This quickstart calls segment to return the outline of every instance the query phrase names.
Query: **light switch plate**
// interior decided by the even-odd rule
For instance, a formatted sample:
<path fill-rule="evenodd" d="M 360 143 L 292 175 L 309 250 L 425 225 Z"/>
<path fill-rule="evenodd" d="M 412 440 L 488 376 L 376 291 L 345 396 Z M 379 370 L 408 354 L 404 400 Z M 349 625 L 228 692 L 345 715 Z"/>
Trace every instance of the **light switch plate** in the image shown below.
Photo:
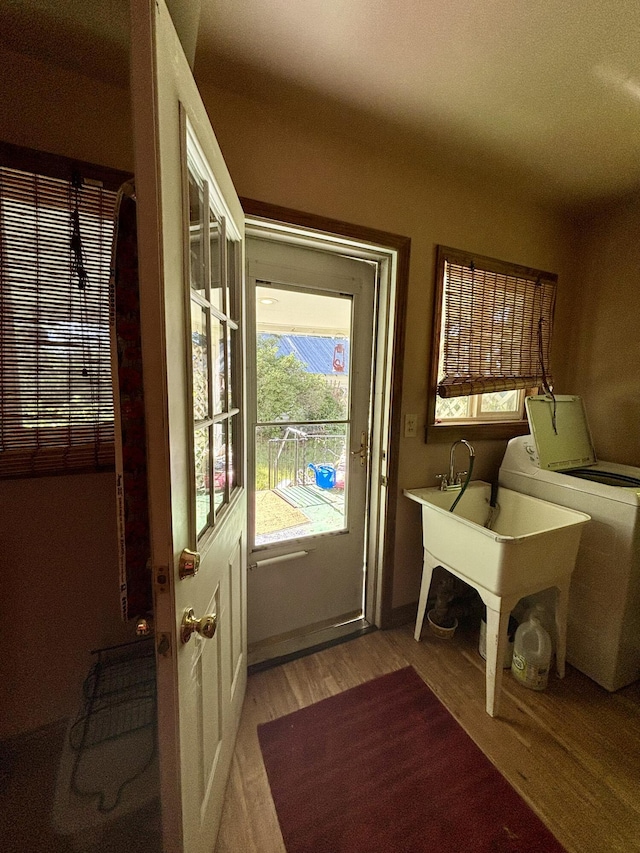
<path fill-rule="evenodd" d="M 404 436 L 408 438 L 417 436 L 417 414 L 405 414 L 405 421 Z"/>

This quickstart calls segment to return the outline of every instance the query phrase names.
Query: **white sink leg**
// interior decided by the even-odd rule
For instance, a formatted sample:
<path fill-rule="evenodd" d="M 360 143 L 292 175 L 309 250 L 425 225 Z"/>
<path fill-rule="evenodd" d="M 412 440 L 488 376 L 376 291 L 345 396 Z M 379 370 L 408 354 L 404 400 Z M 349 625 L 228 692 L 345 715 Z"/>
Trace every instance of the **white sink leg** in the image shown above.
<path fill-rule="evenodd" d="M 555 621 L 557 638 L 556 657 L 556 665 L 557 673 L 560 678 L 564 678 L 565 674 L 566 643 L 567 623 L 567 618 L 569 595 L 569 590 L 571 577 L 569 576 L 560 580 L 556 581 L 557 593 L 555 612 Z"/>
<path fill-rule="evenodd" d="M 414 639 L 420 642 L 421 633 L 426 610 L 427 600 L 434 568 L 437 564 L 425 550 L 423 553 L 423 568 L 420 592 L 417 616 L 414 634 Z"/>
<path fill-rule="evenodd" d="M 500 600 L 500 610 L 494 610 L 487 604 L 486 660 L 486 712 L 493 717 L 497 716 L 499 711 L 501 689 L 505 651 L 508 641 L 508 622 L 511 610 L 511 602 L 506 603 L 505 600 Z"/>

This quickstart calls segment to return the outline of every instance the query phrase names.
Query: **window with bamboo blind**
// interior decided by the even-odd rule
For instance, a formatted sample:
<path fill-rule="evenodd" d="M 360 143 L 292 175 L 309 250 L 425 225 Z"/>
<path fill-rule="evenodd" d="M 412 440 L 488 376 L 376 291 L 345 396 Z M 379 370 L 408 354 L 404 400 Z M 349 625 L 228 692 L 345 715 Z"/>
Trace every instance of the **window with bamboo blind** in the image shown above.
<path fill-rule="evenodd" d="M 436 324 L 433 352 L 432 392 L 429 423 L 436 426 L 468 424 L 523 424 L 523 404 L 526 391 L 551 383 L 549 360 L 557 276 L 551 273 L 440 246 L 437 251 L 435 309 Z M 502 428 L 502 434 L 509 435 L 509 429 Z"/>
<path fill-rule="evenodd" d="M 0 476 L 33 476 L 113 468 L 114 460 L 114 421 L 109 332 L 109 284 L 116 181 L 121 173 L 113 173 L 114 188 L 106 189 L 102 181 L 83 174 L 82 164 L 2 145 L 0 161 Z"/>

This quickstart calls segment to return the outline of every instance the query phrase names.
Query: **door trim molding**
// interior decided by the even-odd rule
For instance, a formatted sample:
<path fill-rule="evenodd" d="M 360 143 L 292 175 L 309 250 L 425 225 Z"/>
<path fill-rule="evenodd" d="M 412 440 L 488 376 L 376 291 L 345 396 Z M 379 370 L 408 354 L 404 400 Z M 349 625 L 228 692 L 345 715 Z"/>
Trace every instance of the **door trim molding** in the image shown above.
<path fill-rule="evenodd" d="M 401 408 L 406 315 L 411 239 L 407 237 L 267 203 L 244 197 L 239 198 L 246 216 L 258 218 L 334 235 L 339 238 L 359 241 L 395 251 L 397 260 L 395 290 L 393 338 L 390 347 L 393 360 L 390 377 L 389 397 L 390 401 L 386 492 L 387 496 L 383 530 L 384 542 L 379 581 L 381 585 L 379 627 L 386 628 L 393 626 L 393 610 L 392 606 L 394 571 L 395 534 L 398 493 L 399 448 L 401 433 Z"/>

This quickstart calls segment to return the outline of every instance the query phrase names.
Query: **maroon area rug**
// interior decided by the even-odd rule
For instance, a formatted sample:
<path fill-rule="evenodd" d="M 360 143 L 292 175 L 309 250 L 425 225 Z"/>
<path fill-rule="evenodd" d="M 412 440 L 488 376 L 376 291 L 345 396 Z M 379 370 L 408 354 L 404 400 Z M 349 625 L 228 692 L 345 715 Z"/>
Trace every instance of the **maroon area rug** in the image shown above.
<path fill-rule="evenodd" d="M 563 848 L 413 670 L 406 667 L 258 727 L 258 735 L 287 853 L 524 853 L 562 853 Z"/>

